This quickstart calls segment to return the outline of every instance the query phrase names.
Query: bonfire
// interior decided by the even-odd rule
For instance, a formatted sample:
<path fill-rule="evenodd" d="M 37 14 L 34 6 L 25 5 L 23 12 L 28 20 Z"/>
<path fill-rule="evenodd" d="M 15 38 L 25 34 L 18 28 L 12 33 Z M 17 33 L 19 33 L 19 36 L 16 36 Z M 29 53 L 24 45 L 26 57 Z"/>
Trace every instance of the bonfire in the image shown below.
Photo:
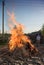
<path fill-rule="evenodd" d="M 22 51 L 23 55 L 25 56 L 29 56 L 31 52 L 32 54 L 37 52 L 38 52 L 38 51 L 34 45 L 33 46 L 32 41 L 27 37 L 29 36 L 27 36 L 23 33 L 24 27 L 22 24 L 18 23 L 17 22 L 15 18 L 14 13 L 12 13 L 12 14 L 8 12 L 9 18 L 10 16 L 9 21 L 9 26 L 11 30 L 10 31 L 11 35 L 10 40 L 8 44 L 9 51 L 11 52 L 15 51 L 16 47 L 17 48 Z M 12 24 L 11 25 L 11 23 L 12 23 Z"/>

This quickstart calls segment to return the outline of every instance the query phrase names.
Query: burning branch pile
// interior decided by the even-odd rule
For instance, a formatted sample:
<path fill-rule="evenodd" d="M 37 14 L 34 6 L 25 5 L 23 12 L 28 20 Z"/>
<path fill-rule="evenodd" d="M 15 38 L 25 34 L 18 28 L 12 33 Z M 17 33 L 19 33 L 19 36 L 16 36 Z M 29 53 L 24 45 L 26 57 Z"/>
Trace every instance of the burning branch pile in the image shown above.
<path fill-rule="evenodd" d="M 23 55 L 28 56 L 29 56 L 29 55 L 32 51 L 33 53 L 38 52 L 38 51 L 33 44 L 32 44 L 30 39 L 25 35 L 24 34 L 23 32 L 24 26 L 16 22 L 15 18 L 14 17 L 14 13 L 10 14 L 8 11 L 8 15 L 10 16 L 9 20 L 10 21 L 8 22 L 13 24 L 9 24 L 9 26 L 11 29 L 11 35 L 10 40 L 8 44 L 8 49 L 9 47 L 10 52 L 12 52 L 17 48 L 21 49 L 21 50 L 23 54 Z M 15 27 L 14 28 L 14 26 L 15 26 Z"/>
<path fill-rule="evenodd" d="M 20 65 L 24 65 L 23 63 L 25 63 L 25 62 L 28 64 L 29 64 L 30 62 L 33 64 L 34 63 L 33 60 L 28 63 L 28 61 L 25 61 L 26 58 L 28 59 L 29 58 L 29 61 L 31 56 L 31 59 L 34 59 L 32 58 L 32 55 L 35 55 L 38 51 L 35 46 L 32 44 L 31 40 L 23 33 L 24 26 L 16 22 L 15 18 L 14 18 L 14 13 L 11 14 L 8 12 L 8 15 L 11 17 L 9 18 L 9 22 L 10 23 L 9 26 L 11 30 L 10 31 L 11 32 L 11 36 L 9 41 L 8 46 L 6 46 L 4 48 L 0 49 L 0 65 L 4 65 L 7 64 L 7 65 L 10 64 L 11 65 L 15 64 L 16 65 L 15 63 L 17 63 L 19 65 L 19 63 L 20 63 Z M 16 62 L 15 60 L 18 59 L 19 60 L 20 59 L 20 62 L 19 61 Z M 21 62 L 21 60 L 23 60 L 23 62 Z M 12 24 L 11 24 L 12 23 Z M 40 55 L 39 55 L 40 56 Z M 34 56 L 35 57 L 35 56 Z M 35 60 L 34 61 L 35 61 Z M 35 63 L 36 63 L 36 62 Z M 38 64 L 37 64 L 38 65 Z"/>

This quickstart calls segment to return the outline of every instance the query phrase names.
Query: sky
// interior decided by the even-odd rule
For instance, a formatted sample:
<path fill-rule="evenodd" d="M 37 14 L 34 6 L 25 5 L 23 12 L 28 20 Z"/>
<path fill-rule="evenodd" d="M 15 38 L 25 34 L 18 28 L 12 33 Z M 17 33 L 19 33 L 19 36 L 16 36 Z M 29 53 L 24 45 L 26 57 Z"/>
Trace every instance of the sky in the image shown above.
<path fill-rule="evenodd" d="M 43 24 L 44 24 L 44 0 L 5 0 L 4 13 L 4 26 L 5 32 L 8 31 L 9 31 L 8 22 L 8 16 L 7 11 L 12 12 L 10 13 L 14 12 L 16 20 L 20 23 L 24 25 L 25 27 L 25 28 L 24 32 L 29 33 L 37 31 L 41 29 Z M 0 29 L 2 32 L 2 0 L 0 0 Z"/>

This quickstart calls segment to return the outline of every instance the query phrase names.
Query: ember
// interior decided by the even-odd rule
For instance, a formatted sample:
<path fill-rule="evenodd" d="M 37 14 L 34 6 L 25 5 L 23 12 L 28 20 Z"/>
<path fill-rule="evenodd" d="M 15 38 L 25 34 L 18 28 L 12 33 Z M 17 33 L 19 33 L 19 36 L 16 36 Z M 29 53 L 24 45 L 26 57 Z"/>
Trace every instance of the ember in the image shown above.
<path fill-rule="evenodd" d="M 21 51 L 26 55 L 28 55 L 27 51 L 25 49 L 26 44 L 29 44 L 30 48 L 29 46 L 30 54 L 32 50 L 36 51 L 37 52 L 38 51 L 33 44 L 32 44 L 30 39 L 27 39 L 29 38 L 25 35 L 24 34 L 23 32 L 24 26 L 18 23 L 17 22 L 15 19 L 14 13 L 10 14 L 8 11 L 8 15 L 10 16 L 9 20 L 10 21 L 8 22 L 13 24 L 9 24 L 9 26 L 11 29 L 11 35 L 10 40 L 8 44 L 9 49 L 10 51 L 14 51 L 17 47 L 23 50 Z M 14 26 L 15 26 L 15 27 L 14 28 Z"/>

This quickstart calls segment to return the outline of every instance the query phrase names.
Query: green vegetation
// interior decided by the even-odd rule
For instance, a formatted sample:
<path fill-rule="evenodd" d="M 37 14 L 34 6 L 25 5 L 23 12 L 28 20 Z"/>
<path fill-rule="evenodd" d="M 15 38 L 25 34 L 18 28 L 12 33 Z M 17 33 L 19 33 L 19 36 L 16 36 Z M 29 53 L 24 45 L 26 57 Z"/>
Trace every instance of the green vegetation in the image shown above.
<path fill-rule="evenodd" d="M 10 36 L 10 34 L 0 34 L 0 45 L 6 45 L 8 43 Z"/>
<path fill-rule="evenodd" d="M 44 23 L 42 26 L 41 32 L 44 37 Z"/>

